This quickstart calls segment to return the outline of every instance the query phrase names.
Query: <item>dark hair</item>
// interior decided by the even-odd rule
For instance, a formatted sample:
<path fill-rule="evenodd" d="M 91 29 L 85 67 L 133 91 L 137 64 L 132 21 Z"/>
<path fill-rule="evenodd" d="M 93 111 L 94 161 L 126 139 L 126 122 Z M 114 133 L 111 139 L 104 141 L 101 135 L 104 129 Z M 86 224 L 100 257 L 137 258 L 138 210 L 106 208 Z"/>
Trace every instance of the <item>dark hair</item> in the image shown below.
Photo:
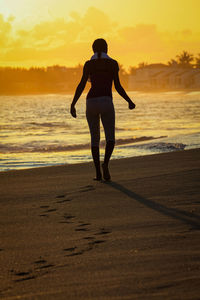
<path fill-rule="evenodd" d="M 102 57 L 101 56 L 101 52 L 103 52 L 107 53 L 108 47 L 108 46 L 105 40 L 101 38 L 98 39 L 96 39 L 93 43 L 92 48 L 95 54 L 96 51 L 98 54 L 98 58 Z"/>

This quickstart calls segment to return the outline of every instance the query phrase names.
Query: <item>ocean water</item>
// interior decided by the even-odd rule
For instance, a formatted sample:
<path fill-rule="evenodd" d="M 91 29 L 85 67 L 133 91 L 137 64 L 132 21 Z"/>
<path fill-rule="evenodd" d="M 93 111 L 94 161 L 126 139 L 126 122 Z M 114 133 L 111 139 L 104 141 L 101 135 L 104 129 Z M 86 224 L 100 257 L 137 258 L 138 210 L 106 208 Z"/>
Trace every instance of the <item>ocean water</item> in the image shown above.
<path fill-rule="evenodd" d="M 85 100 L 86 94 L 83 94 L 76 105 L 77 111 L 77 119 L 73 119 L 69 113 L 69 109 L 73 95 L 46 94 L 46 95 L 8 96 L 0 96 L 0 170 L 3 171 L 53 165 L 70 164 L 91 161 L 90 144 L 90 137 L 87 122 L 85 116 Z M 125 100 L 116 93 L 113 93 L 113 98 L 116 114 L 116 146 L 112 158 L 114 159 L 166 152 L 173 151 L 178 151 L 200 147 L 200 92 L 179 92 L 150 93 L 130 92 L 128 94 L 136 104 L 136 110 L 128 110 L 128 106 Z M 104 134 L 101 126 L 101 157 L 103 160 L 104 150 Z"/>

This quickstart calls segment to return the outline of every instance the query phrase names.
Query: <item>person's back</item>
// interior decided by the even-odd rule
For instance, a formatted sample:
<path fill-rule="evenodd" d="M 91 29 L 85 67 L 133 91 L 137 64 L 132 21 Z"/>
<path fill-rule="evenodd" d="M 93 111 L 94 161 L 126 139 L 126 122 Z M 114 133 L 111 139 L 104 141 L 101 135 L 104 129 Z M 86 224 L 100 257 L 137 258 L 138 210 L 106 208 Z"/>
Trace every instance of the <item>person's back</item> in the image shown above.
<path fill-rule="evenodd" d="M 96 59 L 90 60 L 86 62 L 86 67 L 89 74 L 89 76 L 91 83 L 91 87 L 88 93 L 87 98 L 91 98 L 103 96 L 108 96 L 112 98 L 112 83 L 114 79 L 114 76 L 115 72 L 119 70 L 118 64 L 116 60 L 112 59 L 102 58 L 98 59 Z"/>

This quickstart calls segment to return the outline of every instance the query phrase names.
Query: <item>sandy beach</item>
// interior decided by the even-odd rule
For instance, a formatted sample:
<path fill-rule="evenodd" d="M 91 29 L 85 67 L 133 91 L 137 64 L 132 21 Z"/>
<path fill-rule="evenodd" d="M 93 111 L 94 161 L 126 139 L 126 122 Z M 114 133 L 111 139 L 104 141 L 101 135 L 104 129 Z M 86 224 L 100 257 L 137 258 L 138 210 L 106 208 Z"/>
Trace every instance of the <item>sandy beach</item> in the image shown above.
<path fill-rule="evenodd" d="M 0 263 L 1 267 L 0 280 L 0 299 L 87 299 L 143 299 L 200 299 L 200 289 L 200 149 L 189 150 L 117 160 L 112 160 L 110 164 L 112 179 L 110 183 L 92 181 L 94 171 L 91 163 L 38 168 L 0 173 L 0 188 L 1 192 L 0 211 Z"/>

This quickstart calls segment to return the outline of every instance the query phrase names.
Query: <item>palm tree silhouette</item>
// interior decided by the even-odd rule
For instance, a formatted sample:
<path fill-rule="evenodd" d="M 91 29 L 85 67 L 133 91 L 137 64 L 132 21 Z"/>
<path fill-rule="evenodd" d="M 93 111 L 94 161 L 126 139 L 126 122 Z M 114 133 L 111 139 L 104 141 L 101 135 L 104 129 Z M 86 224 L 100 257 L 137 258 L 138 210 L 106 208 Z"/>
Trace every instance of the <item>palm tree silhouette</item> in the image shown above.
<path fill-rule="evenodd" d="M 196 68 L 200 68 L 200 54 L 199 52 L 197 57 L 195 57 L 195 64 Z"/>
<path fill-rule="evenodd" d="M 191 63 L 194 59 L 194 58 L 193 54 L 190 53 L 186 51 L 183 51 L 180 55 L 176 55 L 176 56 L 178 59 L 178 64 L 186 67 L 190 67 L 192 66 Z"/>

